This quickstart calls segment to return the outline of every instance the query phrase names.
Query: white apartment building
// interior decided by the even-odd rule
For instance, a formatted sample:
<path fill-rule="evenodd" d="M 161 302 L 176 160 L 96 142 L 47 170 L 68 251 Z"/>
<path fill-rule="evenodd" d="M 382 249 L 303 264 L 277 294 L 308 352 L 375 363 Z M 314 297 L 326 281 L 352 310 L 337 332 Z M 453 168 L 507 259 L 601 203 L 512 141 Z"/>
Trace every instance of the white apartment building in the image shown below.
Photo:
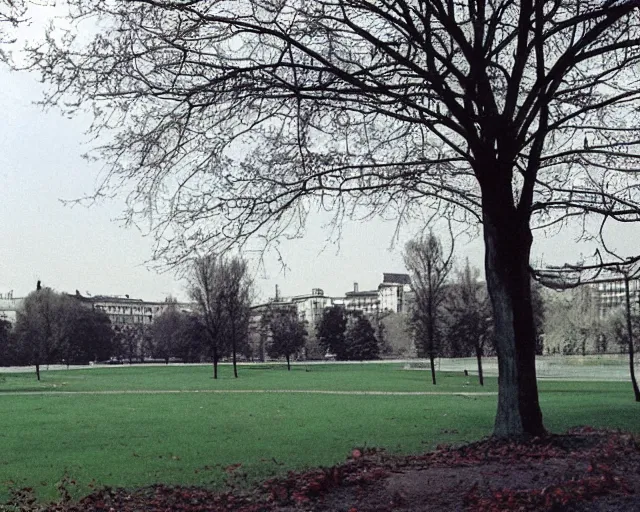
<path fill-rule="evenodd" d="M 173 303 L 166 301 L 159 302 L 153 301 L 145 301 L 141 299 L 133 299 L 128 296 L 107 296 L 103 295 L 93 296 L 82 296 L 76 291 L 75 298 L 92 307 L 93 309 L 102 311 L 108 315 L 113 326 L 136 325 L 149 325 L 153 323 L 153 320 L 169 307 L 174 305 L 179 309 L 183 311 L 193 311 L 194 305 L 190 303 Z"/>

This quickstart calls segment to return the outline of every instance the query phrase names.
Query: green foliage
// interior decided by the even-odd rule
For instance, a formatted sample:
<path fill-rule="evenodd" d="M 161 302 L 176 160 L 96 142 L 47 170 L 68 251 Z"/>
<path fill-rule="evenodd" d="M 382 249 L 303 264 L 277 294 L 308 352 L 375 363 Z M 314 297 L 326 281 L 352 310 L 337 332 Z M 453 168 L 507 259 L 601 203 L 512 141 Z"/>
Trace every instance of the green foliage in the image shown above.
<path fill-rule="evenodd" d="M 288 364 L 291 356 L 301 351 L 304 346 L 307 333 L 303 323 L 299 321 L 295 312 L 277 312 L 271 319 L 270 323 L 271 337 L 271 341 L 267 346 L 267 351 L 270 357 L 276 358 L 285 357 Z"/>
<path fill-rule="evenodd" d="M 347 318 L 344 309 L 338 306 L 333 306 L 324 310 L 322 318 L 317 327 L 317 337 L 321 346 L 328 352 L 335 355 L 337 360 L 346 360 L 347 356 L 345 340 L 345 335 L 347 324 Z"/>
<path fill-rule="evenodd" d="M 379 348 L 374 329 L 370 322 L 362 313 L 357 312 L 349 315 L 345 337 L 345 351 L 347 360 L 372 360 L 379 359 Z"/>

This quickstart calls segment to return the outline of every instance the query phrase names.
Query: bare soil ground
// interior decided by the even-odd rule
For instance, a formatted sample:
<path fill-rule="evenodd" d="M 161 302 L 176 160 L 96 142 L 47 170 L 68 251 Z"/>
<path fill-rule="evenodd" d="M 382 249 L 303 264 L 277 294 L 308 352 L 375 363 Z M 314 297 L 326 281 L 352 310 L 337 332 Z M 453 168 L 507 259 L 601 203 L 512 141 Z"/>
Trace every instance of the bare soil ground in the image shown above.
<path fill-rule="evenodd" d="M 267 481 L 252 491 L 229 491 L 220 493 L 198 488 L 155 486 L 136 490 L 102 489 L 75 503 L 63 492 L 59 503 L 38 507 L 27 489 L 15 494 L 10 510 L 91 511 L 190 511 L 294 512 L 311 511 L 319 512 L 416 511 L 580 511 L 640 511 L 640 439 L 629 434 L 581 427 L 564 434 L 532 439 L 521 443 L 487 440 L 455 448 L 444 446 L 423 455 L 401 457 L 389 455 L 382 451 L 365 451 L 355 448 L 346 462 L 331 468 L 323 468 Z M 226 469 L 230 476 L 242 473 L 242 466 L 234 465 Z"/>

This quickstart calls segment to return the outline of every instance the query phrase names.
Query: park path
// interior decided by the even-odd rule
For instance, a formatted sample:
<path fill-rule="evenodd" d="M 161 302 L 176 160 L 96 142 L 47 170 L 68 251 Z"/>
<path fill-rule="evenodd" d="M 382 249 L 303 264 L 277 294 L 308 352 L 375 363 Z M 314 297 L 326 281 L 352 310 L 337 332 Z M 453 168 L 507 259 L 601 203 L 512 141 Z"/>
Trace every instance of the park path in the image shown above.
<path fill-rule="evenodd" d="M 307 394 L 340 395 L 385 396 L 463 396 L 467 397 L 482 396 L 497 396 L 497 392 L 472 392 L 440 391 L 417 391 L 413 392 L 409 391 L 346 391 L 324 390 L 294 390 L 280 389 L 266 390 L 260 389 L 254 390 L 249 389 L 245 390 L 108 390 L 86 391 L 4 391 L 0 392 L 0 396 L 33 395 L 114 395 L 147 394 L 228 394 Z"/>

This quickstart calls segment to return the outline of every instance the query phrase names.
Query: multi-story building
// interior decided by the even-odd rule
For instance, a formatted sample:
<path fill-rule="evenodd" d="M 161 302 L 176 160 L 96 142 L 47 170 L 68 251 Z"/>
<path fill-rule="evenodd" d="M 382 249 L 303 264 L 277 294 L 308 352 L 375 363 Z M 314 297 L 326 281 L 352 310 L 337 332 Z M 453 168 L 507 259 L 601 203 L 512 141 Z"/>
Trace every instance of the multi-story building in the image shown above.
<path fill-rule="evenodd" d="M 11 322 L 15 322 L 17 310 L 21 307 L 24 298 L 14 298 L 13 291 L 8 292 L 0 294 L 0 319 L 7 320 Z"/>
<path fill-rule="evenodd" d="M 190 303 L 174 303 L 167 301 L 160 302 L 152 301 L 145 301 L 141 299 L 132 299 L 128 295 L 122 296 L 108 296 L 104 295 L 90 296 L 83 296 L 76 290 L 75 298 L 88 305 L 107 314 L 113 326 L 138 325 L 149 325 L 153 323 L 153 320 L 169 307 L 174 306 L 183 311 L 193 311 L 194 305 Z"/>
<path fill-rule="evenodd" d="M 374 290 L 360 291 L 358 283 L 355 281 L 353 291 L 345 292 L 344 305 L 345 309 L 349 311 L 360 311 L 367 315 L 376 315 L 380 310 L 380 301 L 379 290 Z"/>
<path fill-rule="evenodd" d="M 411 285 L 410 276 L 407 274 L 387 273 L 383 273 L 383 281 L 378 287 L 378 291 L 380 306 L 380 310 L 383 312 L 406 313 L 408 311 L 407 302 L 407 296 L 411 291 Z"/>
<path fill-rule="evenodd" d="M 333 303 L 334 299 L 325 295 L 323 290 L 319 288 L 314 288 L 310 294 L 287 297 L 281 297 L 277 296 L 265 303 L 257 305 L 252 307 L 254 320 L 261 315 L 268 308 L 275 310 L 289 309 L 294 308 L 300 321 L 305 322 L 309 325 L 315 326 L 321 319 L 325 308 L 330 307 Z"/>
<path fill-rule="evenodd" d="M 625 283 L 624 279 L 604 279 L 593 282 L 589 286 L 593 295 L 600 319 L 617 309 L 626 307 L 626 298 Z M 629 284 L 630 300 L 632 308 L 637 311 L 640 306 L 640 279 L 630 279 Z"/>
<path fill-rule="evenodd" d="M 408 311 L 407 298 L 411 291 L 410 278 L 409 274 L 384 273 L 382 282 L 376 290 L 359 291 L 358 283 L 354 283 L 354 291 L 346 292 L 344 301 L 345 309 L 353 311 L 361 311 L 366 315 L 374 315 L 380 313 L 405 313 Z"/>

